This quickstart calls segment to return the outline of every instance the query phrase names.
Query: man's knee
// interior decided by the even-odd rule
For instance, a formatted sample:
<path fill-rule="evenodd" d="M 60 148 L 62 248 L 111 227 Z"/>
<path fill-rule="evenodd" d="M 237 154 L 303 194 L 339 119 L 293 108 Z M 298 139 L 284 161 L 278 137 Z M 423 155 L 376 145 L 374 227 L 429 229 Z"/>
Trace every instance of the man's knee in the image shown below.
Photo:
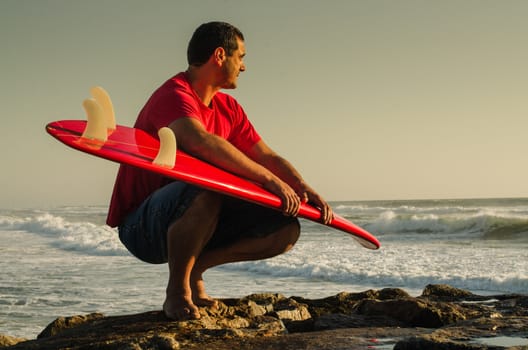
<path fill-rule="evenodd" d="M 223 196 L 218 193 L 210 191 L 206 191 L 204 190 L 197 194 L 192 203 L 191 208 L 195 211 L 203 212 L 209 216 L 218 216 L 221 208 L 222 200 Z"/>
<path fill-rule="evenodd" d="M 208 227 L 212 229 L 203 229 L 212 232 L 217 223 L 221 207 L 222 199 L 222 195 L 209 191 L 201 191 L 194 197 L 185 212 L 169 226 L 168 231 L 169 236 L 173 232 L 177 232 L 191 230 L 199 230 L 199 227 Z"/>
<path fill-rule="evenodd" d="M 300 236 L 300 225 L 298 220 L 295 220 L 295 221 L 284 227 L 282 232 L 281 235 L 283 239 L 285 252 L 290 250 L 296 243 Z"/>

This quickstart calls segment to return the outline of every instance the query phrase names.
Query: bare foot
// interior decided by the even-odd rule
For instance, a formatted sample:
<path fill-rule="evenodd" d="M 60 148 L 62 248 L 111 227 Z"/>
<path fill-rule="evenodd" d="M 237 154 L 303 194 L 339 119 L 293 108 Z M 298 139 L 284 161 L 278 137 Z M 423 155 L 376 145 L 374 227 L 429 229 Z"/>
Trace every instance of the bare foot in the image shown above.
<path fill-rule="evenodd" d="M 182 296 L 167 296 L 167 297 L 163 305 L 163 310 L 165 314 L 169 319 L 178 320 L 188 320 L 199 319 L 201 316 L 197 307 L 192 301 L 190 297 Z"/>
<path fill-rule="evenodd" d="M 211 297 L 206 293 L 205 288 L 204 282 L 201 273 L 198 277 L 194 276 L 191 278 L 192 298 L 194 304 L 198 306 L 217 308 L 218 306 L 218 301 Z"/>

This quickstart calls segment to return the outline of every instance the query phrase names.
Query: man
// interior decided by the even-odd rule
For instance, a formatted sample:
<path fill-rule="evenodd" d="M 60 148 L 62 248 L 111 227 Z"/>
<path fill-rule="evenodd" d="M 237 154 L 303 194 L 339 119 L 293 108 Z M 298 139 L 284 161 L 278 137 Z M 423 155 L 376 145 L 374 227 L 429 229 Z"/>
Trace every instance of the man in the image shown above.
<path fill-rule="evenodd" d="M 167 317 L 178 320 L 199 318 L 198 306 L 215 306 L 217 302 L 206 294 L 202 274 L 208 269 L 225 263 L 269 258 L 288 251 L 296 242 L 300 233 L 299 223 L 295 216 L 298 212 L 300 203 L 310 201 L 321 209 L 323 222 L 328 223 L 333 215 L 331 208 L 302 178 L 292 165 L 269 148 L 254 129 L 242 108 L 235 99 L 219 90 L 236 88 L 239 73 L 246 70 L 243 59 L 245 55 L 244 37 L 238 29 L 227 23 L 213 22 L 201 25 L 194 33 L 188 45 L 188 70 L 170 79 L 154 92 L 138 116 L 135 126 L 157 137 L 157 130 L 166 125 L 173 130 L 180 148 L 199 158 L 258 183 L 282 199 L 282 213 L 205 190 L 126 165 L 121 166 L 116 180 L 107 222 L 111 226 L 118 226 L 120 239 L 131 253 L 140 259 L 152 263 L 169 263 L 169 277 L 163 309 Z"/>

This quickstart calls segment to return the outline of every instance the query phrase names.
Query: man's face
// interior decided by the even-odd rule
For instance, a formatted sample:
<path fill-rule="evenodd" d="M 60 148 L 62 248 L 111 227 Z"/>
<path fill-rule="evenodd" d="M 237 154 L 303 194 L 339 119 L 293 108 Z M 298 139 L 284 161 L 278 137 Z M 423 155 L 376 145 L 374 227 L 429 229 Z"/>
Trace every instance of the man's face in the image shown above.
<path fill-rule="evenodd" d="M 231 56 L 227 56 L 223 64 L 222 69 L 223 76 L 224 80 L 222 87 L 225 89 L 234 89 L 237 87 L 237 83 L 238 75 L 246 69 L 243 59 L 245 55 L 245 46 L 243 41 L 237 38 L 238 45 L 238 49 L 234 51 Z"/>

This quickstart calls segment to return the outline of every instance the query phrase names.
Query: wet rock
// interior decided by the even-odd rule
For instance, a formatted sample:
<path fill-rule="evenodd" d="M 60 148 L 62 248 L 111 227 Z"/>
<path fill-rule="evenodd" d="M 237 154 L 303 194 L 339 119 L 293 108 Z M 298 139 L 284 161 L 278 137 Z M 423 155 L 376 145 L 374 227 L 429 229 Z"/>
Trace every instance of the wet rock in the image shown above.
<path fill-rule="evenodd" d="M 53 322 L 34 340 L 0 345 L 12 349 L 213 349 L 221 350 L 228 349 L 362 349 L 379 346 L 403 350 L 412 349 L 504 349 L 508 346 L 489 346 L 474 340 L 483 337 L 516 337 L 521 340 L 527 338 L 526 349 L 528 349 L 528 296 L 518 295 L 479 296 L 466 291 L 443 285 L 431 285 L 426 287 L 421 296 L 414 298 L 401 289 L 368 290 L 360 293 L 342 293 L 322 299 L 288 298 L 279 294 L 257 294 L 238 299 L 222 299 L 216 309 L 200 308 L 201 319 L 189 321 L 172 321 L 167 319 L 161 311 L 155 311 L 132 315 L 108 316 L 97 314 L 59 318 Z"/>

